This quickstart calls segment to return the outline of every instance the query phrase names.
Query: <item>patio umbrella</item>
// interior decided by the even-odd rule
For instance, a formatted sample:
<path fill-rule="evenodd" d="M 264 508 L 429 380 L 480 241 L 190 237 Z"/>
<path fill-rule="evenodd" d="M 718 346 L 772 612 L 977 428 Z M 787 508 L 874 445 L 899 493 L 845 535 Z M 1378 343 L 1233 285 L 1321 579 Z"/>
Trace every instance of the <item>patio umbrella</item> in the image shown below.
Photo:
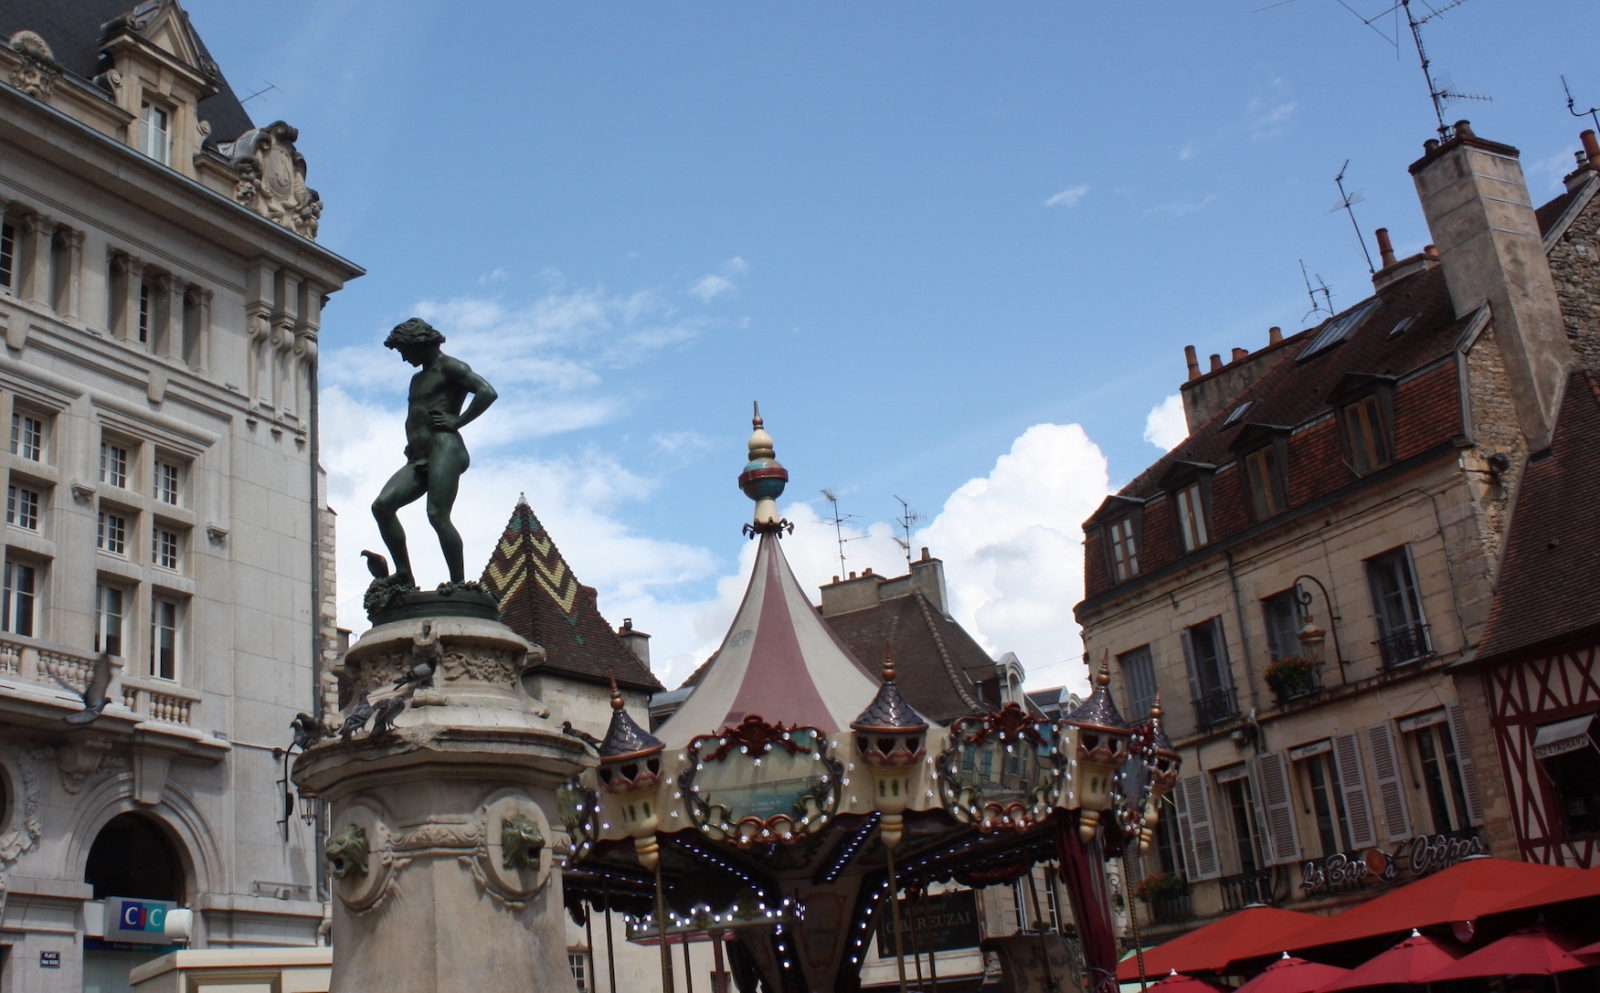
<path fill-rule="evenodd" d="M 1284 953 L 1282 957 L 1238 989 L 1235 993 L 1311 993 L 1349 974 L 1350 970 L 1297 958 Z"/>
<path fill-rule="evenodd" d="M 1314 915 L 1268 907 L 1255 907 L 1242 910 L 1146 951 L 1144 955 L 1145 975 L 1158 976 L 1173 970 L 1188 972 L 1219 972 L 1235 959 L 1274 954 L 1296 946 L 1286 943 L 1287 936 L 1304 932 L 1308 926 L 1328 919 Z M 1139 974 L 1138 962 L 1131 958 L 1119 964 L 1117 978 L 1124 982 L 1136 980 Z"/>
<path fill-rule="evenodd" d="M 1469 921 L 1494 913 L 1537 906 L 1541 901 L 1528 902 L 1532 893 L 1562 884 L 1585 882 L 1589 871 L 1491 858 L 1475 858 L 1463 862 L 1376 897 L 1323 922 L 1296 945 L 1284 946 L 1289 950 L 1317 947 L 1408 931 L 1420 927 Z"/>
<path fill-rule="evenodd" d="M 1153 993 L 1222 993 L 1222 988 L 1208 982 L 1176 972 L 1172 969 L 1167 976 L 1147 988 Z"/>
<path fill-rule="evenodd" d="M 1554 877 L 1552 881 L 1536 889 L 1511 895 L 1491 912 L 1499 913 L 1549 905 L 1575 900 L 1600 897 L 1600 867 L 1584 870 L 1571 870 L 1564 876 Z"/>
<path fill-rule="evenodd" d="M 1532 927 L 1515 932 L 1467 955 L 1430 977 L 1430 981 L 1438 981 L 1514 975 L 1550 975 L 1584 968 L 1597 964 L 1596 960 L 1578 953 L 1579 940 L 1553 934 L 1541 927 Z"/>
<path fill-rule="evenodd" d="M 1460 953 L 1454 946 L 1423 935 L 1414 928 L 1410 937 L 1339 978 L 1320 988 L 1316 993 L 1328 993 L 1379 986 L 1398 985 L 1422 986 L 1429 982 L 1433 976 L 1458 958 Z"/>

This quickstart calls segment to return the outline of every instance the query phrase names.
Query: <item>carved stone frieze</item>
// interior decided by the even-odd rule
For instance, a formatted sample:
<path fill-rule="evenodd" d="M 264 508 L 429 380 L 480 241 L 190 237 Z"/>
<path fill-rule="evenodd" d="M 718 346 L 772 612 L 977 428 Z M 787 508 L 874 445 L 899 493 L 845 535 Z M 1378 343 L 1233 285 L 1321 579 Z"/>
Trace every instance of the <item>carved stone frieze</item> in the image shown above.
<path fill-rule="evenodd" d="M 101 769 L 103 760 L 111 749 L 111 740 L 100 736 L 76 736 L 58 748 L 56 754 L 57 765 L 62 775 L 62 786 L 67 793 L 75 795 L 81 791 L 90 776 Z"/>
<path fill-rule="evenodd" d="M 13 779 L 13 801 L 19 809 L 18 815 L 10 818 L 10 829 L 0 835 L 0 870 L 9 869 L 24 854 L 36 847 L 41 835 L 39 816 L 42 803 L 38 766 L 50 757 L 50 749 L 40 748 L 25 752 L 15 746 L 6 749 L 5 767 Z"/>
<path fill-rule="evenodd" d="M 220 143 L 219 148 L 239 175 L 234 194 L 236 201 L 284 227 L 312 240 L 316 237 L 322 206 L 319 194 L 305 184 L 306 166 L 304 157 L 295 149 L 298 130 L 280 120 L 266 127 L 249 131 L 233 142 Z"/>
<path fill-rule="evenodd" d="M 56 81 L 62 74 L 62 68 L 54 61 L 53 52 L 41 36 L 32 31 L 24 30 L 15 33 L 9 40 L 9 47 L 20 56 L 20 60 L 12 69 L 9 82 L 16 88 L 31 97 L 42 98 L 49 96 Z"/>

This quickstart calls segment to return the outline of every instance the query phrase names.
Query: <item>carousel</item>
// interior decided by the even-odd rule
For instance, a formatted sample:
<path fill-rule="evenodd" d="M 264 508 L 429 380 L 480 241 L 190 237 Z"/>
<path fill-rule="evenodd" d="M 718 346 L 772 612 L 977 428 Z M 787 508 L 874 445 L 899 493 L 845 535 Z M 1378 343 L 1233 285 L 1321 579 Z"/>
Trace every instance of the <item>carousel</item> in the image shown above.
<path fill-rule="evenodd" d="M 592 911 L 620 911 L 631 940 L 661 946 L 663 988 L 672 991 L 671 945 L 712 940 L 741 992 L 858 991 L 869 938 L 880 914 L 899 915 L 903 899 L 950 880 L 976 887 L 1012 882 L 1045 863 L 1059 871 L 1072 904 L 1091 990 L 1115 991 L 1116 950 L 1102 862 L 1147 847 L 1179 760 L 1162 730 L 1159 705 L 1139 724 L 1125 721 L 1110 698 L 1108 666 L 1102 661 L 1089 700 L 1060 721 L 1030 713 L 1015 703 L 940 725 L 922 717 L 899 687 L 892 658 L 869 667 L 852 656 L 811 605 L 785 560 L 780 539 L 793 529 L 776 508 L 788 478 L 757 410 L 739 487 L 756 505 L 745 534 L 759 543 L 753 573 L 730 629 L 693 690 L 654 734 L 636 724 L 614 693 L 611 723 L 597 749 L 600 761 L 562 791 L 562 816 L 573 842 L 563 871 L 568 910 L 582 923 Z M 909 989 L 905 962 L 915 949 L 896 947 L 899 989 Z"/>

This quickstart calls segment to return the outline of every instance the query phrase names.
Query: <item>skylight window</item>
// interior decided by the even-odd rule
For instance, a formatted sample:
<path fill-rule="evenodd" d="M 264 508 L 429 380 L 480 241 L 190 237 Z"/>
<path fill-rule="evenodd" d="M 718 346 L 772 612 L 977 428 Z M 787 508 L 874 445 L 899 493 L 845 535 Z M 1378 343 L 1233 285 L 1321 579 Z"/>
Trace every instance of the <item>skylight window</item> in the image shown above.
<path fill-rule="evenodd" d="M 1347 339 L 1362 325 L 1379 303 L 1376 298 L 1341 316 L 1330 319 L 1297 358 L 1298 361 L 1304 361 Z"/>
<path fill-rule="evenodd" d="M 1419 315 L 1415 314 L 1411 314 L 1399 320 L 1386 336 L 1391 339 L 1399 336 L 1409 329 L 1416 320 Z"/>
<path fill-rule="evenodd" d="M 1240 404 L 1233 409 L 1227 416 L 1221 426 L 1224 428 L 1230 427 L 1241 421 L 1243 417 L 1247 415 L 1251 408 L 1255 405 L 1255 401 L 1251 400 Z"/>

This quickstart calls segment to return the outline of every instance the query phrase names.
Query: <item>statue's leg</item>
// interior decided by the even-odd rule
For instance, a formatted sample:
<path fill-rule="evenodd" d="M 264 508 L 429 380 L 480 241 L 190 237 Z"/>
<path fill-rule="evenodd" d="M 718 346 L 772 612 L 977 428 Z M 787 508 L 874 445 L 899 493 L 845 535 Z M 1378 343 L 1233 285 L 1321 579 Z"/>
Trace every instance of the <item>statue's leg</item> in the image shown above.
<path fill-rule="evenodd" d="M 427 477 L 413 465 L 408 464 L 389 479 L 372 505 L 372 511 L 382 538 L 394 565 L 393 581 L 407 585 L 415 585 L 404 530 L 396 515 L 399 509 L 421 497 L 427 491 Z"/>
<path fill-rule="evenodd" d="M 457 437 L 451 436 L 454 444 L 437 444 L 428 466 L 426 515 L 439 537 L 442 553 L 448 568 L 451 582 L 459 584 L 464 581 L 464 560 L 462 539 L 453 525 L 450 516 L 458 491 L 460 477 L 467 467 L 467 453 Z"/>

